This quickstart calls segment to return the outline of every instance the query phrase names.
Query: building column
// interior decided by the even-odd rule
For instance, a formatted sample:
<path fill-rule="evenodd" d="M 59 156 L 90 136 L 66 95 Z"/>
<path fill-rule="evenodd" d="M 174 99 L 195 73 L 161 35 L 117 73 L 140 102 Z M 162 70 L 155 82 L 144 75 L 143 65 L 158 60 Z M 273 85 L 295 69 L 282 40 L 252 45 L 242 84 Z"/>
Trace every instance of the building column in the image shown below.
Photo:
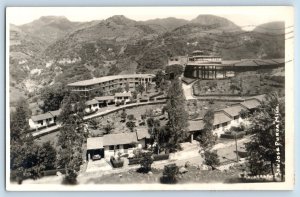
<path fill-rule="evenodd" d="M 190 139 L 192 144 L 193 140 L 193 133 L 191 133 L 191 138 Z"/>

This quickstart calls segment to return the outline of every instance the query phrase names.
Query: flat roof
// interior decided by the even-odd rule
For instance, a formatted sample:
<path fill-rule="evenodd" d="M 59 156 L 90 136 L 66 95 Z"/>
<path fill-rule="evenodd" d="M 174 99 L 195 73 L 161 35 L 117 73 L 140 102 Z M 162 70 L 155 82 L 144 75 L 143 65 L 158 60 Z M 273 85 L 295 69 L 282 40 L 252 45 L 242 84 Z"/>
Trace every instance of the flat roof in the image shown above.
<path fill-rule="evenodd" d="M 115 97 L 124 97 L 125 96 L 130 97 L 133 95 L 129 92 L 126 92 L 122 93 L 115 93 Z"/>
<path fill-rule="evenodd" d="M 103 137 L 95 137 L 91 138 L 87 138 L 87 150 L 99 149 L 103 148 Z"/>
<path fill-rule="evenodd" d="M 129 133 L 124 133 L 112 134 L 104 135 L 103 138 L 103 146 L 117 145 L 126 144 L 131 144 L 136 143 L 138 142 L 137 137 L 137 136 L 136 132 L 127 132 Z"/>
<path fill-rule="evenodd" d="M 99 101 L 113 100 L 114 98 L 114 96 L 103 96 L 99 97 L 95 97 L 94 99 L 98 100 Z"/>
<path fill-rule="evenodd" d="M 132 78 L 152 78 L 156 76 L 153 74 L 128 74 L 126 75 L 115 75 L 107 76 L 99 78 L 95 78 L 87 80 L 80 81 L 68 84 L 67 86 L 87 86 L 105 82 L 117 79 Z"/>
<path fill-rule="evenodd" d="M 203 62 L 198 63 L 197 61 L 189 61 L 188 60 L 187 65 L 201 66 L 202 65 L 223 66 L 230 66 L 243 67 L 250 66 L 252 67 L 267 66 L 281 64 L 285 63 L 284 62 L 284 59 L 244 59 L 240 60 L 222 60 L 220 64 L 217 63 Z"/>
<path fill-rule="evenodd" d="M 200 120 L 194 120 L 188 121 L 189 123 L 188 130 L 189 132 L 202 130 L 204 127 L 204 123 L 202 119 Z"/>
<path fill-rule="evenodd" d="M 87 105 L 89 105 L 98 104 L 98 100 L 94 99 L 90 100 L 89 100 L 84 103 Z"/>

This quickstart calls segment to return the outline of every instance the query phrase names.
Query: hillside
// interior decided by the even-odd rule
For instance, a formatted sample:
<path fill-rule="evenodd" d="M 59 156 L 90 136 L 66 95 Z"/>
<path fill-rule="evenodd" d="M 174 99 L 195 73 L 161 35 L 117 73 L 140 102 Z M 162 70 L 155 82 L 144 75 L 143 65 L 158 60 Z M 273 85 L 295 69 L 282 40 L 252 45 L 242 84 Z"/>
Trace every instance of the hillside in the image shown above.
<path fill-rule="evenodd" d="M 88 22 L 73 22 L 64 17 L 42 17 L 30 23 L 19 26 L 11 25 L 10 32 L 10 67 L 11 83 L 16 85 L 27 94 L 38 94 L 41 87 L 59 83 L 66 84 L 74 81 L 122 73 L 148 72 L 152 73 L 156 70 L 164 68 L 170 56 L 190 54 L 194 50 L 203 49 L 207 54 L 220 55 L 225 59 L 268 58 L 284 58 L 284 36 L 280 35 L 272 36 L 266 30 L 273 28 L 280 28 L 285 24 L 278 22 L 264 24 L 250 32 L 246 32 L 230 21 L 221 17 L 210 15 L 201 15 L 190 21 L 174 18 L 156 19 L 145 21 L 137 21 L 129 19 L 122 15 L 118 15 L 102 20 L 96 20 Z"/>

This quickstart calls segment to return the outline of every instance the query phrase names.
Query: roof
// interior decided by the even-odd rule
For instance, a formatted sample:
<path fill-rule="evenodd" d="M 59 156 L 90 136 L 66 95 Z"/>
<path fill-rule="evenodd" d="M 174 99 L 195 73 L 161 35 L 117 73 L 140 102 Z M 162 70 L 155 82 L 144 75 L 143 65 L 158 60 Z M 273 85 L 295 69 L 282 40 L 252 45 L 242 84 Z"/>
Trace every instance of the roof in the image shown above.
<path fill-rule="evenodd" d="M 257 99 L 261 102 L 265 100 L 265 95 L 259 95 L 251 97 L 252 98 L 253 98 Z"/>
<path fill-rule="evenodd" d="M 87 86 L 92 85 L 109 81 L 117 79 L 132 78 L 152 78 L 156 76 L 153 74 L 129 74 L 127 75 L 117 75 L 107 76 L 99 78 L 95 78 L 87 80 L 80 81 L 68 84 L 68 86 Z"/>
<path fill-rule="evenodd" d="M 150 135 L 148 131 L 148 128 L 146 127 L 140 127 L 142 128 L 138 128 L 136 134 L 137 132 L 137 138 L 138 140 L 146 138 L 146 139 L 150 139 Z"/>
<path fill-rule="evenodd" d="M 214 114 L 214 125 L 222 124 L 223 123 L 230 122 L 232 119 L 227 115 L 226 115 L 224 111 L 216 111 Z"/>
<path fill-rule="evenodd" d="M 249 98 L 251 99 L 248 99 L 243 102 L 241 102 L 241 105 L 245 106 L 247 109 L 252 109 L 257 108 L 261 104 L 258 99 L 254 98 Z"/>
<path fill-rule="evenodd" d="M 202 63 L 192 61 L 188 61 L 188 65 L 193 65 L 197 66 L 197 65 L 201 66 L 209 64 L 209 65 L 216 66 L 223 66 L 221 67 L 228 66 L 234 66 L 238 67 L 249 66 L 253 67 L 266 66 L 281 64 L 285 63 L 284 59 L 243 59 L 241 60 L 222 60 L 220 65 L 220 63 L 201 62 Z"/>
<path fill-rule="evenodd" d="M 34 122 L 42 120 L 46 120 L 47 119 L 52 118 L 59 115 L 61 111 L 60 109 L 58 110 L 52 111 L 46 112 L 46 113 L 33 116 L 31 118 Z"/>
<path fill-rule="evenodd" d="M 103 96 L 99 97 L 95 97 L 94 99 L 98 100 L 99 101 L 113 100 L 114 98 L 114 96 Z"/>
<path fill-rule="evenodd" d="M 125 97 L 123 96 L 131 97 L 132 96 L 130 92 L 127 92 L 123 93 L 115 93 L 115 97 Z"/>
<path fill-rule="evenodd" d="M 132 132 L 128 133 L 124 133 L 112 134 L 104 135 L 103 138 L 103 146 L 116 145 L 124 144 L 128 144 L 137 143 L 137 136 L 136 132 Z"/>
<path fill-rule="evenodd" d="M 95 137 L 91 138 L 87 138 L 87 150 L 98 149 L 103 148 L 103 137 Z"/>
<path fill-rule="evenodd" d="M 84 103 L 87 105 L 89 105 L 98 104 L 98 100 L 94 99 L 90 100 L 89 100 Z"/>
<path fill-rule="evenodd" d="M 224 111 L 229 114 L 229 115 L 233 117 L 238 116 L 241 111 L 243 110 L 247 110 L 248 109 L 240 104 L 234 104 L 236 105 L 232 105 L 231 107 L 224 108 L 223 111 Z"/>
<path fill-rule="evenodd" d="M 193 131 L 198 131 L 203 129 L 204 128 L 204 124 L 203 120 L 193 120 L 189 121 L 188 131 L 190 132 Z"/>

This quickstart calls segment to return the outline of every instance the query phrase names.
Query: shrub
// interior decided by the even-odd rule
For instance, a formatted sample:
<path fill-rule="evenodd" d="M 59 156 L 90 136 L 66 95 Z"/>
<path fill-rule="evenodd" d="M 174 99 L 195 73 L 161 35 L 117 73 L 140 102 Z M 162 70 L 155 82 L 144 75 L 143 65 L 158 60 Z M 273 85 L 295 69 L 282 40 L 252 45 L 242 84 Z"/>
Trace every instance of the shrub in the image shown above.
<path fill-rule="evenodd" d="M 116 160 L 113 156 L 111 156 L 110 161 L 111 163 L 114 168 L 119 168 L 123 167 L 124 161 L 120 159 Z"/>
<path fill-rule="evenodd" d="M 129 160 L 128 166 L 129 165 L 140 164 L 140 158 L 132 158 L 127 160 Z"/>
<path fill-rule="evenodd" d="M 204 155 L 205 157 L 205 164 L 212 167 L 212 169 L 215 169 L 217 165 L 218 166 L 220 165 L 220 161 L 216 152 L 205 151 Z"/>
<path fill-rule="evenodd" d="M 169 154 L 165 154 L 157 155 L 158 154 L 154 155 L 153 156 L 154 161 L 167 160 L 169 159 Z"/>
<path fill-rule="evenodd" d="M 178 166 L 174 163 L 175 164 L 169 164 L 164 166 L 163 176 L 161 177 L 161 181 L 162 183 L 166 183 L 170 184 L 175 183 L 177 182 L 176 177 L 179 171 L 179 170 Z"/>
<path fill-rule="evenodd" d="M 140 159 L 140 163 L 142 172 L 148 173 L 147 172 L 151 171 L 151 166 L 154 160 L 152 154 L 152 152 L 146 152 L 142 153 L 142 158 Z"/>

